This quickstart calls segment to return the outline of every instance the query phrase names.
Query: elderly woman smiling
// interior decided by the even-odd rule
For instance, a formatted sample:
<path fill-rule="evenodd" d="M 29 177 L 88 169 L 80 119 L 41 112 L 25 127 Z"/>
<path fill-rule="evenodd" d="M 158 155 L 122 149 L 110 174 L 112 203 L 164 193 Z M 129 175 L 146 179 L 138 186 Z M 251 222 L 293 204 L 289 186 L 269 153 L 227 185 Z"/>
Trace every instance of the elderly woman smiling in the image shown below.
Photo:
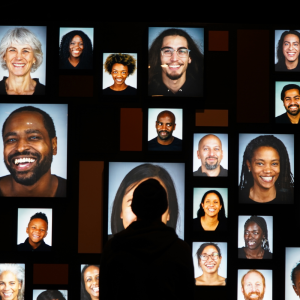
<path fill-rule="evenodd" d="M 32 32 L 25 28 L 15 28 L 10 30 L 5 34 L 0 43 L 0 62 L 3 69 L 8 70 L 9 76 L 5 77 L 0 82 L 0 94 L 17 95 L 45 95 L 45 86 L 41 84 L 37 78 L 32 79 L 30 74 L 36 71 L 43 62 L 43 57 L 42 46 L 40 42 Z"/>

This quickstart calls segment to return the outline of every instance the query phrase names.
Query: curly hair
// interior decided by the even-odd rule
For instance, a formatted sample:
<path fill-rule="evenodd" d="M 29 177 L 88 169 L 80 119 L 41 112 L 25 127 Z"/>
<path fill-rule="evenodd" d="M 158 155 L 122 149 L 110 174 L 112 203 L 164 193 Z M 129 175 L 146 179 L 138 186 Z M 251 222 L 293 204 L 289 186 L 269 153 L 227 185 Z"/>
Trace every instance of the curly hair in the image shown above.
<path fill-rule="evenodd" d="M 25 28 L 21 27 L 19 28 L 15 28 L 10 30 L 5 34 L 0 43 L 0 62 L 3 69 L 7 71 L 7 66 L 5 60 L 4 62 L 4 58 L 7 48 L 9 47 L 14 43 L 19 45 L 22 44 L 28 44 L 32 48 L 33 52 L 36 62 L 32 65 L 31 69 L 31 73 L 35 72 L 43 62 L 42 44 L 32 32 Z"/>
<path fill-rule="evenodd" d="M 156 38 L 153 42 L 149 50 L 149 54 L 148 67 L 149 72 L 148 85 L 153 81 L 158 81 L 159 75 L 161 78 L 161 67 L 160 50 L 162 46 L 163 40 L 166 36 L 180 36 L 184 37 L 187 41 L 188 49 L 191 50 L 189 55 L 191 59 L 191 62 L 187 70 L 187 76 L 191 76 L 192 78 L 196 79 L 203 75 L 204 60 L 204 56 L 200 49 L 200 44 L 199 47 L 187 32 L 181 29 L 176 28 L 172 28 L 162 31 Z"/>
<path fill-rule="evenodd" d="M 100 272 L 100 265 L 86 264 L 83 268 L 81 274 L 81 295 L 80 300 L 91 300 L 91 298 L 90 294 L 86 291 L 84 278 L 84 274 L 87 268 L 91 266 L 95 266 L 95 267 L 99 268 L 99 274 Z"/>
<path fill-rule="evenodd" d="M 249 223 L 253 222 L 257 224 L 261 229 L 263 233 L 264 237 L 265 235 L 266 242 L 262 248 L 265 250 L 269 250 L 270 249 L 269 244 L 268 237 L 268 233 L 267 224 L 264 218 L 262 217 L 256 216 L 258 215 L 253 215 L 247 220 L 246 221 L 244 225 L 244 231 L 246 231 L 246 227 L 247 227 Z"/>
<path fill-rule="evenodd" d="M 300 43 L 300 33 L 298 31 L 294 30 L 290 30 L 288 31 L 284 31 L 281 36 L 276 47 L 276 53 L 278 61 L 277 64 L 280 66 L 285 65 L 285 57 L 283 53 L 283 47 L 284 39 L 286 35 L 291 34 L 296 35 L 298 38 Z"/>
<path fill-rule="evenodd" d="M 69 57 L 70 56 L 69 49 L 70 44 L 74 36 L 78 35 L 82 38 L 84 47 L 83 51 L 80 57 L 80 62 L 83 64 L 88 66 L 92 64 L 93 56 L 93 50 L 92 43 L 90 39 L 87 34 L 80 30 L 74 30 L 69 32 L 62 37 L 59 49 L 59 54 L 61 62 L 65 62 Z"/>
<path fill-rule="evenodd" d="M 278 153 L 280 157 L 280 173 L 278 178 L 275 184 L 276 189 L 286 192 L 289 190 L 294 188 L 294 180 L 293 175 L 291 171 L 290 162 L 287 150 L 285 146 L 281 140 L 277 138 L 273 135 L 261 135 L 250 141 L 245 150 L 243 157 L 242 169 L 241 174 L 239 187 L 241 191 L 244 190 L 249 190 L 254 184 L 253 174 L 249 171 L 246 161 L 251 162 L 255 151 L 261 147 L 271 147 L 275 149 Z"/>
<path fill-rule="evenodd" d="M 207 243 L 203 243 L 199 248 L 196 253 L 198 261 L 198 265 L 200 266 L 199 261 L 200 263 L 200 257 L 202 254 L 202 253 L 207 246 L 211 246 L 215 247 L 219 255 L 219 257 L 223 256 L 221 255 L 221 251 L 219 247 L 216 243 L 210 242 L 205 242 Z"/>
<path fill-rule="evenodd" d="M 39 294 L 36 300 L 54 300 L 52 299 L 61 300 L 66 300 L 66 299 L 63 295 L 59 290 L 46 290 Z"/>
<path fill-rule="evenodd" d="M 40 219 L 44 220 L 48 225 L 48 219 L 45 213 L 40 212 L 35 214 L 30 218 L 30 221 L 34 219 Z"/>
<path fill-rule="evenodd" d="M 120 53 L 116 54 L 110 54 L 107 58 L 104 64 L 104 70 L 110 74 L 111 74 L 113 65 L 117 63 L 128 67 L 128 76 L 133 74 L 135 72 L 136 68 L 136 59 L 132 56 L 128 54 L 123 54 Z"/>

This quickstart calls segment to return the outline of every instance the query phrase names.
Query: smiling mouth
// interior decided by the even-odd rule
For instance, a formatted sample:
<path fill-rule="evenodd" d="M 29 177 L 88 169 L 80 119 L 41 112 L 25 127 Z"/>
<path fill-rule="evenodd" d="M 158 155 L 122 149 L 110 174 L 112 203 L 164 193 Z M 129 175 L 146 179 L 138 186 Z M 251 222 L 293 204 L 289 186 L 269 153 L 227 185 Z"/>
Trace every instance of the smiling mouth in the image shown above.
<path fill-rule="evenodd" d="M 99 287 L 96 287 L 91 289 L 95 292 L 99 292 Z"/>
<path fill-rule="evenodd" d="M 180 68 L 182 66 L 178 64 L 176 65 L 168 65 L 169 69 L 174 70 L 176 70 Z"/>
<path fill-rule="evenodd" d="M 207 209 L 211 212 L 214 212 L 216 210 L 214 209 Z"/>
<path fill-rule="evenodd" d="M 251 241 L 250 240 L 247 244 L 250 246 L 256 245 L 255 244 L 255 242 Z"/>
<path fill-rule="evenodd" d="M 273 181 L 273 178 L 275 177 L 266 177 L 260 176 L 260 177 L 263 181 L 268 183 Z"/>
<path fill-rule="evenodd" d="M 117 82 L 122 82 L 124 80 L 120 79 L 116 79 Z"/>
<path fill-rule="evenodd" d="M 24 64 L 19 64 L 15 63 L 12 65 L 16 68 L 22 68 L 26 65 Z"/>
<path fill-rule="evenodd" d="M 12 160 L 13 162 L 13 166 L 15 166 L 18 171 L 24 171 L 30 169 L 32 165 L 36 162 L 36 158 L 26 157 L 20 157 L 22 158 L 17 158 Z"/>
<path fill-rule="evenodd" d="M 5 293 L 3 292 L 4 297 L 9 297 L 13 295 L 13 293 Z"/>
<path fill-rule="evenodd" d="M 41 237 L 37 235 L 33 235 L 32 234 L 33 238 L 39 239 Z"/>
<path fill-rule="evenodd" d="M 216 266 L 213 264 L 209 264 L 205 265 L 207 267 L 205 268 L 212 269 Z"/>

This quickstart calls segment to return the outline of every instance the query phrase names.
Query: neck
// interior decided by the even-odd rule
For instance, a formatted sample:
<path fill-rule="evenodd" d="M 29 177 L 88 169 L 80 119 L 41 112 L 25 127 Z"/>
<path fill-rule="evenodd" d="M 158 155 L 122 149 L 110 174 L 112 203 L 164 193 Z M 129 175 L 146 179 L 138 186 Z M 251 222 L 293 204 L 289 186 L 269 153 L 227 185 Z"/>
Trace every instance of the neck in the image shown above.
<path fill-rule="evenodd" d="M 300 113 L 299 113 L 296 115 L 292 115 L 288 113 L 287 114 L 287 115 L 289 118 L 292 124 L 298 124 L 299 122 L 300 117 Z"/>
<path fill-rule="evenodd" d="M 213 170 L 207 170 L 205 166 L 203 164 L 201 167 L 202 172 L 206 173 L 208 175 L 206 176 L 213 177 L 217 177 L 219 175 L 220 171 L 220 164 L 217 168 Z"/>
<path fill-rule="evenodd" d="M 205 214 L 205 215 L 201 217 L 201 221 L 209 226 L 216 226 L 219 222 L 218 218 L 218 214 L 214 216 L 209 216 Z"/>
<path fill-rule="evenodd" d="M 34 85 L 29 72 L 24 76 L 17 76 L 15 75 L 10 73 L 8 78 L 7 78 L 5 83 L 6 87 L 6 90 L 10 91 L 11 90 L 15 91 L 16 93 L 21 94 L 24 92 L 28 92 L 29 91 L 34 90 Z"/>
<path fill-rule="evenodd" d="M 254 186 L 250 189 L 249 198 L 257 202 L 268 202 L 274 200 L 276 197 L 276 190 L 275 186 L 272 187 L 268 189 L 263 188 L 259 186 L 257 186 L 254 182 Z"/>
<path fill-rule="evenodd" d="M 295 69 L 297 67 L 298 63 L 298 57 L 296 60 L 291 62 L 292 61 L 287 61 L 289 60 L 285 59 L 285 62 L 287 69 Z"/>
<path fill-rule="evenodd" d="M 76 58 L 72 56 L 68 56 L 70 57 L 68 58 L 70 63 L 75 67 L 77 66 L 80 61 L 80 57 L 76 57 Z"/>
<path fill-rule="evenodd" d="M 250 249 L 246 247 L 245 246 L 244 250 L 247 256 L 257 258 L 255 257 L 259 258 L 262 258 L 264 253 L 264 249 L 261 247 L 259 247 L 255 249 Z"/>
<path fill-rule="evenodd" d="M 165 73 L 162 73 L 162 80 L 163 82 L 170 91 L 175 94 L 178 90 L 182 87 L 186 80 L 186 73 L 183 73 L 181 77 L 179 79 L 175 80 L 170 79 Z"/>
<path fill-rule="evenodd" d="M 127 87 L 128 86 L 124 83 L 126 82 L 122 83 L 121 85 L 115 83 L 110 87 L 112 90 L 119 91 L 125 90 Z"/>
<path fill-rule="evenodd" d="M 157 142 L 162 145 L 168 145 L 172 143 L 174 139 L 174 138 L 172 135 L 170 138 L 166 140 L 161 140 L 158 136 L 157 138 Z"/>
<path fill-rule="evenodd" d="M 202 276 L 201 276 L 206 283 L 208 283 L 208 285 L 211 283 L 213 283 L 217 281 L 218 281 L 219 277 L 217 270 L 215 273 L 205 273 L 203 272 Z"/>

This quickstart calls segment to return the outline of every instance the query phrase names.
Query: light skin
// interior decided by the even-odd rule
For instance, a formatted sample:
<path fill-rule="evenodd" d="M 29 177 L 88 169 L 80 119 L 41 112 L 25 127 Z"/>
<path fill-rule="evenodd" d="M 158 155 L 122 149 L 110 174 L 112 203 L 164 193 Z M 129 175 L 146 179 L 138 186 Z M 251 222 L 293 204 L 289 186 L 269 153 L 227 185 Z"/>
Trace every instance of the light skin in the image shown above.
<path fill-rule="evenodd" d="M 259 274 L 255 272 L 249 272 L 244 278 L 244 280 L 243 285 L 241 289 L 244 296 L 246 300 L 250 299 L 257 300 L 263 299 L 263 298 L 265 291 L 265 287 L 263 284 L 263 280 L 260 274 Z"/>
<path fill-rule="evenodd" d="M 89 266 L 85 271 L 83 276 L 84 278 L 85 288 L 91 297 L 92 300 L 100 299 L 99 298 L 99 276 L 100 272 L 98 267 L 94 266 Z"/>
<path fill-rule="evenodd" d="M 34 93 L 37 82 L 31 78 L 30 71 L 32 66 L 36 61 L 33 50 L 30 45 L 26 44 L 21 44 L 21 45 L 12 43 L 7 49 L 5 54 L 3 58 L 8 68 L 9 76 L 6 80 L 5 85 L 7 94 L 12 95 L 31 95 Z"/>
<path fill-rule="evenodd" d="M 126 89 L 127 87 L 126 83 L 125 82 L 129 74 L 128 73 L 128 66 L 122 65 L 124 64 L 115 63 L 112 68 L 111 74 L 114 81 L 114 83 L 110 88 L 115 91 L 121 91 Z"/>
<path fill-rule="evenodd" d="M 204 273 L 200 276 L 196 278 L 196 285 L 215 286 L 224 286 L 226 285 L 225 280 L 225 278 L 219 275 L 218 274 L 218 269 L 220 265 L 222 258 L 221 256 L 217 256 L 216 259 L 212 259 L 212 254 L 214 253 L 218 253 L 217 249 L 212 245 L 208 245 L 210 246 L 205 247 L 201 255 L 210 255 L 207 260 L 200 259 L 198 263 L 203 272 Z"/>
<path fill-rule="evenodd" d="M 69 54 L 70 52 L 69 58 L 69 62 L 75 67 L 77 66 L 80 61 L 80 57 L 84 49 L 84 46 L 82 38 L 78 35 L 75 35 L 71 41 L 69 47 Z"/>
<path fill-rule="evenodd" d="M 258 224 L 254 222 L 250 222 L 245 229 L 244 234 L 245 246 L 244 250 L 248 259 L 263 259 L 264 251 L 262 247 L 263 240 L 265 236 L 261 228 Z"/>
<path fill-rule="evenodd" d="M 18 293 L 22 286 L 21 284 L 16 277 L 15 274 L 10 271 L 5 271 L 1 273 L 0 278 L 0 295 L 2 299 L 3 300 L 17 300 Z"/>
<path fill-rule="evenodd" d="M 172 143 L 174 139 L 173 135 L 172 134 L 176 127 L 174 115 L 170 113 L 166 112 L 158 115 L 155 125 L 158 134 L 157 141 L 157 142 L 162 145 L 168 145 Z"/>
<path fill-rule="evenodd" d="M 296 271 L 295 274 L 295 285 L 293 285 L 293 288 L 297 296 L 300 298 L 300 271 Z"/>
<path fill-rule="evenodd" d="M 57 139 L 55 136 L 51 141 L 44 125 L 43 117 L 40 113 L 36 112 L 23 111 L 12 115 L 7 121 L 4 131 L 3 139 L 4 147 L 4 161 L 12 170 L 20 180 L 26 180 L 34 176 L 36 169 L 41 163 L 51 159 L 51 150 L 54 156 L 57 154 Z M 57 177 L 51 174 L 51 169 L 49 166 L 49 170 L 37 181 L 31 185 L 26 185 L 19 183 L 10 175 L 3 178 L 0 182 L 0 190 L 3 196 L 24 197 L 54 197 L 58 186 L 58 181 Z M 20 159 L 27 160 L 24 162 L 20 162 Z"/>
<path fill-rule="evenodd" d="M 137 216 L 132 212 L 131 205 L 134 191 L 141 183 L 151 178 L 158 180 L 162 186 L 166 189 L 166 188 L 160 179 L 155 177 L 148 177 L 150 178 L 145 178 L 142 180 L 133 188 L 127 193 L 124 195 L 122 203 L 122 210 L 120 216 L 120 217 L 123 221 L 123 225 L 125 229 L 133 222 L 137 220 Z M 170 219 L 169 209 L 167 209 L 165 213 L 162 215 L 161 220 L 163 223 L 167 224 L 167 223 Z"/>
<path fill-rule="evenodd" d="M 284 101 L 283 99 L 283 104 L 287 112 L 287 116 L 288 116 L 292 124 L 297 124 L 299 123 L 300 115 L 300 91 L 297 89 L 290 89 L 285 92 Z"/>
<path fill-rule="evenodd" d="M 219 223 L 218 216 L 218 214 L 222 207 L 219 197 L 214 193 L 210 193 L 208 194 L 207 194 L 203 202 L 201 205 L 205 213 L 205 215 L 201 217 L 200 221 L 202 226 L 205 231 L 215 231 Z"/>
<path fill-rule="evenodd" d="M 287 67 L 287 69 L 294 69 L 297 67 L 299 58 L 299 39 L 296 35 L 292 34 L 289 34 L 284 37 L 283 46 L 283 54 L 285 57 L 285 63 Z"/>
<path fill-rule="evenodd" d="M 174 51 L 172 57 L 167 57 L 160 54 L 161 59 L 162 71 L 162 78 L 163 82 L 171 92 L 175 94 L 182 87 L 186 80 L 186 71 L 188 67 L 192 60 L 189 56 L 185 57 L 179 57 L 176 51 Z M 163 41 L 161 48 L 169 47 L 175 49 L 173 50 L 177 50 L 180 48 L 184 48 L 188 49 L 188 44 L 186 38 L 177 35 L 175 36 L 166 36 Z M 173 78 L 179 78 L 177 79 L 171 79 Z"/>
<path fill-rule="evenodd" d="M 43 240 L 47 235 L 48 231 L 48 225 L 46 221 L 37 217 L 29 222 L 27 229 L 26 227 L 26 232 L 28 235 L 28 239 L 29 243 L 32 247 L 34 249 L 38 248 L 41 244 Z"/>
<path fill-rule="evenodd" d="M 219 175 L 220 171 L 220 165 L 222 158 L 223 160 L 223 155 L 222 144 L 219 138 L 213 135 L 207 135 L 206 137 L 202 138 L 202 139 L 199 145 L 197 153 L 197 157 L 201 160 L 201 168 L 202 172 L 206 173 L 208 177 L 215 177 Z M 216 169 L 210 170 L 206 167 L 206 164 L 211 165 L 215 165 Z"/>
<path fill-rule="evenodd" d="M 271 201 L 276 198 L 276 189 L 275 184 L 280 174 L 280 158 L 279 154 L 275 148 L 262 146 L 255 150 L 252 157 L 251 162 L 246 161 L 248 168 L 252 174 L 254 182 L 254 186 L 250 188 L 249 198 L 255 201 L 262 203 Z"/>

